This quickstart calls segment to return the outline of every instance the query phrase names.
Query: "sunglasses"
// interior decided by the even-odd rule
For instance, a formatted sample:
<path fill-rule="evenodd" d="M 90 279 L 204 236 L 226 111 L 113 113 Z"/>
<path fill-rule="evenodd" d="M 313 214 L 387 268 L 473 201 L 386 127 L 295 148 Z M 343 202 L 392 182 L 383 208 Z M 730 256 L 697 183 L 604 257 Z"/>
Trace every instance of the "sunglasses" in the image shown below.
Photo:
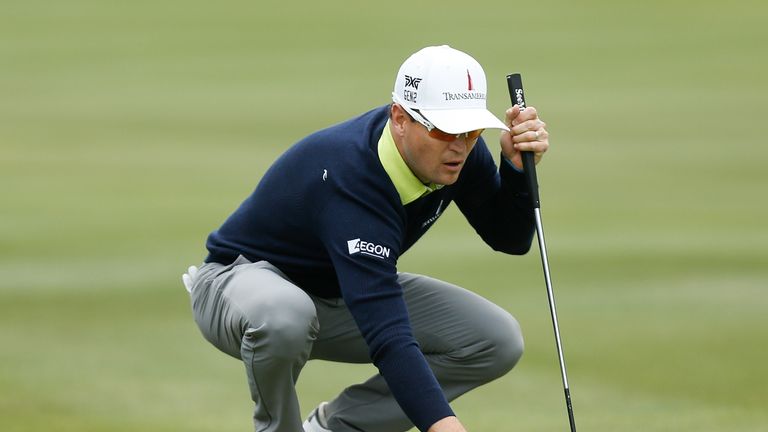
<path fill-rule="evenodd" d="M 408 113 L 411 118 L 424 126 L 427 130 L 429 136 L 438 140 L 446 142 L 452 142 L 459 138 L 463 138 L 467 141 L 472 141 L 478 139 L 481 134 L 483 133 L 484 129 L 480 129 L 457 134 L 451 134 L 443 131 L 437 128 L 430 122 L 417 110 L 408 107 L 402 104 L 398 104 Z"/>
<path fill-rule="evenodd" d="M 450 134 L 443 131 L 434 127 L 430 130 L 428 127 L 428 135 L 433 138 L 443 141 L 448 142 L 452 142 L 458 138 L 463 138 L 467 141 L 472 141 L 478 139 L 482 133 L 483 133 L 484 129 L 480 129 L 458 134 Z M 419 122 L 420 123 L 426 127 L 425 123 Z"/>

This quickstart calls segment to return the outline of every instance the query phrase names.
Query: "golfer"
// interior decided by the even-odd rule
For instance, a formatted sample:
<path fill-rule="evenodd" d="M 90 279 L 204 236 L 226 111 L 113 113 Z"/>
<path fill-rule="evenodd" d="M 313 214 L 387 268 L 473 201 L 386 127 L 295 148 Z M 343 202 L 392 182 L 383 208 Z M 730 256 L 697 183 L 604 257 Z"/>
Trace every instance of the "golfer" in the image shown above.
<path fill-rule="evenodd" d="M 535 109 L 509 108 L 503 123 L 486 109 L 487 86 L 484 70 L 473 57 L 447 46 L 426 47 L 407 58 L 397 73 L 391 103 L 312 134 L 290 147 L 267 171 L 252 194 L 207 239 L 208 256 L 199 268 L 191 267 L 182 279 L 190 292 L 195 321 L 205 338 L 221 351 L 243 361 L 253 402 L 256 432 L 397 432 L 416 426 L 420 431 L 446 432 L 465 431 L 448 402 L 509 372 L 523 353 L 523 340 L 518 323 L 509 313 L 467 289 L 423 275 L 398 272 L 397 259 L 432 227 L 453 201 L 479 235 L 492 249 L 510 254 L 525 254 L 530 248 L 534 231 L 534 217 L 522 171 L 521 151 L 534 151 L 537 162 L 548 148 L 548 134 Z M 306 362 L 313 359 L 350 363 L 373 363 L 379 372 L 363 383 L 355 383 L 313 411 L 303 425 L 295 385 Z M 500 129 L 501 162 L 498 169 L 481 135 L 485 129 Z"/>

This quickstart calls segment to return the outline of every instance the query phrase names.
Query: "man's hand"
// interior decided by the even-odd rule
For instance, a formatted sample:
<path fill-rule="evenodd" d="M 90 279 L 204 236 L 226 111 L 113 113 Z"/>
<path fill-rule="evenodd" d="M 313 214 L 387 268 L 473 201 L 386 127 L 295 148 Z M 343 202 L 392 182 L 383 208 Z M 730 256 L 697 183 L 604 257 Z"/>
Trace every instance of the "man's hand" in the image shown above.
<path fill-rule="evenodd" d="M 428 430 L 428 432 L 466 432 L 466 430 L 463 426 L 455 416 L 451 416 L 442 419 L 433 424 Z"/>
<path fill-rule="evenodd" d="M 536 109 L 532 107 L 528 107 L 521 111 L 518 105 L 514 105 L 505 112 L 505 121 L 511 132 L 503 131 L 500 140 L 503 155 L 507 159 L 519 170 L 523 170 L 521 151 L 533 151 L 535 156 L 535 162 L 537 163 L 541 160 L 543 153 L 549 149 L 548 133 L 545 128 L 546 124 L 539 119 Z"/>

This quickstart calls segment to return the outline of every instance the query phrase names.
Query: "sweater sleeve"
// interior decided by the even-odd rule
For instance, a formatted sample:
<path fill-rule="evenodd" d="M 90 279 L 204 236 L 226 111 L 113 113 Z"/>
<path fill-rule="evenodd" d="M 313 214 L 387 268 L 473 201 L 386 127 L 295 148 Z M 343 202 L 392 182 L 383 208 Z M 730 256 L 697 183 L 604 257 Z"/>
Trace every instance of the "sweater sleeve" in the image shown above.
<path fill-rule="evenodd" d="M 401 241 L 402 217 L 392 205 L 369 195 L 365 200 L 355 195 L 336 194 L 318 215 L 319 233 L 336 271 L 343 298 L 368 345 L 372 361 L 386 381 L 393 395 L 405 413 L 420 431 L 425 431 L 437 421 L 453 414 L 451 409 L 413 334 L 401 287 L 398 283 L 396 266 Z"/>
<path fill-rule="evenodd" d="M 530 249 L 535 229 L 534 213 L 525 181 L 525 176 L 503 160 L 498 170 L 488 149 L 481 138 L 474 148 L 464 168 L 455 199 L 458 207 L 482 239 L 495 250 L 510 254 L 523 255 Z"/>

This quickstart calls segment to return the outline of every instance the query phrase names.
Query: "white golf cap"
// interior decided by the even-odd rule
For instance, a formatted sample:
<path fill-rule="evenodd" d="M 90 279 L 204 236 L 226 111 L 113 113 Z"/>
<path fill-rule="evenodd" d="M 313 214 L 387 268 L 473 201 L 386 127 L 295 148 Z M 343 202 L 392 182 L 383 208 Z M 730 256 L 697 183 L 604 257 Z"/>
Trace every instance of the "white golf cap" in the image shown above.
<path fill-rule="evenodd" d="M 480 129 L 499 129 L 508 130 L 507 126 L 486 109 L 487 82 L 483 68 L 476 60 L 467 54 L 445 45 L 423 48 L 406 59 L 399 69 L 394 86 L 393 101 L 408 108 L 417 110 L 433 125 L 444 132 L 457 134 Z"/>

